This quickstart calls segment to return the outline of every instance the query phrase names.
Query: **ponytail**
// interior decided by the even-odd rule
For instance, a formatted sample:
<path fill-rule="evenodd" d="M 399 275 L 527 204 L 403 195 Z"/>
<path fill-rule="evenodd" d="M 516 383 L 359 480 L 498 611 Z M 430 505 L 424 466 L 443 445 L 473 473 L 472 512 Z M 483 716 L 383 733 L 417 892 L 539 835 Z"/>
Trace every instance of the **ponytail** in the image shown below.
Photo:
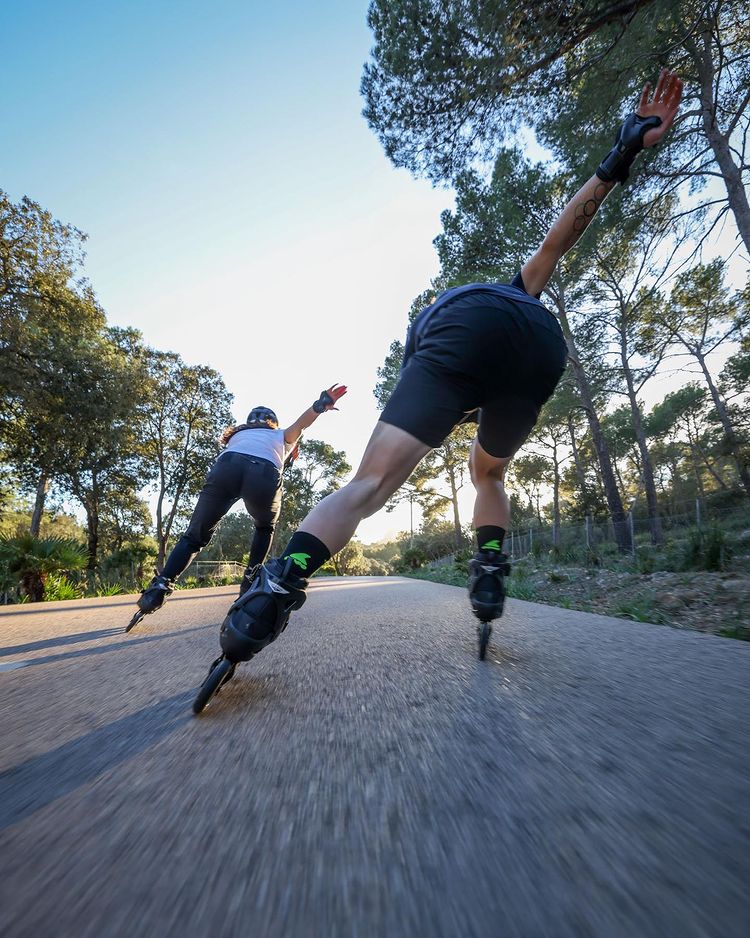
<path fill-rule="evenodd" d="M 267 424 L 254 422 L 252 423 L 245 423 L 232 426 L 223 431 L 219 439 L 219 443 L 221 447 L 225 447 L 232 437 L 238 432 L 249 429 L 279 429 L 270 427 Z"/>
<path fill-rule="evenodd" d="M 224 430 L 219 440 L 220 447 L 225 447 L 231 438 L 238 432 L 249 428 L 248 424 L 237 425 L 231 426 Z"/>

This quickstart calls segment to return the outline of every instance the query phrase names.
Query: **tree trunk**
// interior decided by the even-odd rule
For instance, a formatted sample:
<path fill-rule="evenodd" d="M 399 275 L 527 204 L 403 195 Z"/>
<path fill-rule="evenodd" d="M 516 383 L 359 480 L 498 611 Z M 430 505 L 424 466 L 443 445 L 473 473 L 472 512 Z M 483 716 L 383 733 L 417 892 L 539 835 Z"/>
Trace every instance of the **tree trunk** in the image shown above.
<path fill-rule="evenodd" d="M 743 184 L 741 168 L 735 164 L 730 146 L 730 136 L 722 133 L 716 118 L 716 105 L 714 99 L 715 73 L 712 55 L 711 40 L 711 25 L 717 25 L 714 18 L 714 24 L 707 23 L 702 32 L 700 46 L 691 39 L 687 40 L 685 45 L 695 64 L 700 83 L 701 118 L 705 136 L 720 169 L 727 192 L 727 202 L 734 215 L 739 233 L 745 245 L 746 251 L 750 253 L 750 206 L 746 190 Z"/>
<path fill-rule="evenodd" d="M 463 541 L 463 535 L 461 525 L 458 502 L 458 489 L 456 483 L 455 472 L 452 465 L 447 465 L 447 475 L 451 492 L 451 498 L 453 509 L 453 517 L 456 549 L 460 551 Z"/>
<path fill-rule="evenodd" d="M 697 447 L 693 440 L 689 425 L 689 423 L 686 429 L 691 456 L 691 460 L 693 465 L 693 469 L 699 494 L 702 500 L 705 496 L 705 492 L 700 472 L 699 461 L 697 453 Z"/>
<path fill-rule="evenodd" d="M 564 334 L 568 346 L 570 359 L 578 389 L 589 424 L 600 470 L 600 474 L 614 530 L 615 540 L 619 549 L 623 551 L 630 551 L 631 546 L 630 534 L 620 494 L 618 490 L 609 451 L 594 404 L 592 391 L 585 370 L 579 360 L 563 301 L 559 298 L 557 305 Z"/>
<path fill-rule="evenodd" d="M 162 513 L 162 505 L 160 502 L 159 519 L 159 527 L 158 546 L 159 556 L 157 559 L 160 570 L 163 566 L 167 553 L 167 546 L 169 542 L 174 521 L 177 511 L 178 505 L 184 491 L 185 486 L 184 479 L 176 487 L 170 510 L 165 522 Z"/>
<path fill-rule="evenodd" d="M 35 537 L 39 537 L 40 528 L 48 487 L 48 479 L 46 469 L 41 475 L 37 486 L 35 502 L 30 525 L 30 534 Z"/>
<path fill-rule="evenodd" d="M 553 523 L 552 542 L 555 547 L 559 547 L 560 521 L 560 479 L 559 462 L 557 452 L 557 444 L 553 441 L 552 453 L 553 457 Z"/>
<path fill-rule="evenodd" d="M 88 555 L 87 569 L 91 571 L 95 570 L 98 561 L 99 523 L 98 512 L 93 508 L 87 511 L 87 543 Z"/>
<path fill-rule="evenodd" d="M 87 518 L 87 538 L 88 558 L 87 569 L 91 571 L 95 570 L 98 559 L 99 527 L 99 517 L 98 513 L 99 501 L 99 493 L 96 472 L 92 472 L 92 483 L 90 495 L 86 500 L 85 507 Z"/>
<path fill-rule="evenodd" d="M 46 575 L 35 571 L 27 571 L 22 578 L 22 589 L 25 594 L 29 596 L 30 602 L 42 602 L 44 597 L 44 587 Z"/>
<path fill-rule="evenodd" d="M 582 499 L 581 499 L 585 514 L 588 514 L 588 501 L 586 489 L 585 477 L 577 442 L 572 418 L 568 417 L 568 428 L 571 441 L 571 446 L 576 475 L 581 493 Z"/>
<path fill-rule="evenodd" d="M 658 501 L 651 457 L 647 444 L 640 407 L 638 403 L 632 372 L 628 360 L 625 335 L 621 333 L 621 358 L 632 416 L 633 426 L 641 461 L 640 472 L 646 496 L 652 545 L 659 545 L 663 539 L 662 528 L 658 505 Z"/>
<path fill-rule="evenodd" d="M 165 555 L 166 541 L 163 531 L 163 503 L 165 492 L 164 485 L 162 484 L 156 506 L 156 536 L 158 552 L 156 562 L 156 566 L 158 570 L 162 570 L 165 562 Z"/>
<path fill-rule="evenodd" d="M 710 474 L 719 485 L 722 490 L 726 491 L 730 488 L 721 474 L 710 461 L 707 454 L 701 446 L 696 443 L 697 450 L 707 469 Z"/>
<path fill-rule="evenodd" d="M 710 394 L 724 431 L 727 446 L 737 466 L 740 480 L 747 495 L 750 496 L 750 471 L 745 463 L 739 443 L 725 404 L 714 383 L 711 375 L 706 365 L 704 356 L 698 353 L 696 355 L 708 387 Z"/>

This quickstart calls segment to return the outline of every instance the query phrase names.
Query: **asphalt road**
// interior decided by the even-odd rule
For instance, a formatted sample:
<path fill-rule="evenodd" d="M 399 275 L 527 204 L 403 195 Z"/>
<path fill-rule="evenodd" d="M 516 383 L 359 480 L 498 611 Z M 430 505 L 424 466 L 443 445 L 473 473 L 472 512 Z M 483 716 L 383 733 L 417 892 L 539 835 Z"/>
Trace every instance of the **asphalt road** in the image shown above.
<path fill-rule="evenodd" d="M 285 634 L 239 673 L 200 718 L 189 712 L 193 695 L 217 649 L 217 628 L 233 592 L 227 588 L 179 593 L 127 637 L 123 632 L 133 598 L 96 599 L 0 611 L 0 931 L 4 937 L 281 936 L 288 938 L 619 936 L 747 938 L 750 933 L 750 644 L 510 600 L 485 662 L 477 661 L 473 624 L 463 590 L 397 578 L 319 580 Z"/>

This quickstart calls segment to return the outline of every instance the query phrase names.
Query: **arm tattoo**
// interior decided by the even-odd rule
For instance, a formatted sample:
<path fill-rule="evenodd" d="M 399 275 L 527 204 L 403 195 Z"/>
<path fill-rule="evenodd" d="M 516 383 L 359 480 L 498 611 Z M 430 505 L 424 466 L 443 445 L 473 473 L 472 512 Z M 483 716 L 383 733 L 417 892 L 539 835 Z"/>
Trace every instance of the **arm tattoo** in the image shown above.
<path fill-rule="evenodd" d="M 575 207 L 575 216 L 573 224 L 574 231 L 578 233 L 583 232 L 590 222 L 609 191 L 608 187 L 600 182 L 595 188 L 593 196 Z"/>

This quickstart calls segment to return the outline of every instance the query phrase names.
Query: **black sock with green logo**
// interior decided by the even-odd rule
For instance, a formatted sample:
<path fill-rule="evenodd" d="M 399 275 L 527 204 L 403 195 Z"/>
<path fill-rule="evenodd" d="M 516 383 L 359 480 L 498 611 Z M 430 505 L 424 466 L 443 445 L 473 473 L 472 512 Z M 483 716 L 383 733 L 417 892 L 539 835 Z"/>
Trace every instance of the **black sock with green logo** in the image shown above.
<path fill-rule="evenodd" d="M 282 563 L 291 557 L 293 562 L 291 571 L 298 576 L 307 578 L 320 568 L 332 555 L 324 543 L 310 533 L 298 531 L 293 535 L 279 559 Z"/>
<path fill-rule="evenodd" d="M 484 551 L 502 552 L 503 541 L 506 533 L 504 528 L 492 525 L 477 526 L 476 532 L 478 547 L 479 550 Z"/>

